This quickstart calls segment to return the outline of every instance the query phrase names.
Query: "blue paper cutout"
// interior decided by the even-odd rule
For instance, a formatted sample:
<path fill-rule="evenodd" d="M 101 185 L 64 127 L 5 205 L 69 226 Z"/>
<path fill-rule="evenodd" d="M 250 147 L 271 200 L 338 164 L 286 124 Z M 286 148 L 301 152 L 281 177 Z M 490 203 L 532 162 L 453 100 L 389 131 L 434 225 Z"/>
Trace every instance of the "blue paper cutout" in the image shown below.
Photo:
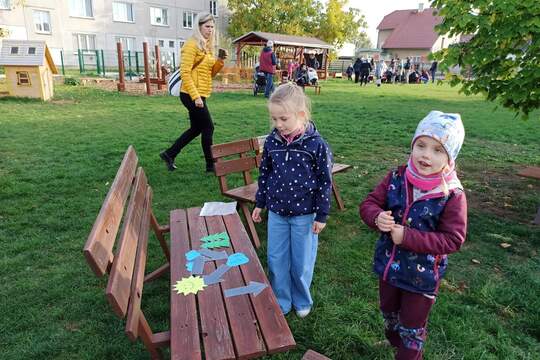
<path fill-rule="evenodd" d="M 242 265 L 248 262 L 249 262 L 249 258 L 244 254 L 240 252 L 239 253 L 235 253 L 229 256 L 226 263 L 229 266 L 235 266 Z"/>
<path fill-rule="evenodd" d="M 200 256 L 200 254 L 199 252 L 195 250 L 191 250 L 185 254 L 187 261 L 191 261 Z"/>
<path fill-rule="evenodd" d="M 186 263 L 186 267 L 189 272 L 192 272 L 193 268 L 193 262 L 191 261 Z"/>

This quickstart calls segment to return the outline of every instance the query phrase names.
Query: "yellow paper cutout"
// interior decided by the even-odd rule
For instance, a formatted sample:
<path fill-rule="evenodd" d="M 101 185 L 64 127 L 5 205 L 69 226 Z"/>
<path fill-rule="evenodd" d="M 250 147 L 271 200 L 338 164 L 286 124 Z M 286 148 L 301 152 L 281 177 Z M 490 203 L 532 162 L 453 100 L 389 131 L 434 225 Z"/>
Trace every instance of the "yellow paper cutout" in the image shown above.
<path fill-rule="evenodd" d="M 189 294 L 197 294 L 197 292 L 203 290 L 205 286 L 203 278 L 198 276 L 191 276 L 176 282 L 176 285 L 173 286 L 173 289 L 177 291 L 178 294 L 188 295 Z"/>

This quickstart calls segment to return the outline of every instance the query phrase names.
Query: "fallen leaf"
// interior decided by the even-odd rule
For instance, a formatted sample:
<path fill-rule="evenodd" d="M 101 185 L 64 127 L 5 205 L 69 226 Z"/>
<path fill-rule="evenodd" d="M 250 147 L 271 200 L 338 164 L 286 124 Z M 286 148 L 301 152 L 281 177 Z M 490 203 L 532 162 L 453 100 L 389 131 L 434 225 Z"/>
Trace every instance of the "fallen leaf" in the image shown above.
<path fill-rule="evenodd" d="M 475 259 L 471 259 L 471 262 L 474 264 L 480 264 L 481 262 L 479 260 Z"/>
<path fill-rule="evenodd" d="M 511 247 L 511 244 L 503 242 L 504 243 L 500 243 L 500 246 L 505 249 Z"/>
<path fill-rule="evenodd" d="M 532 184 L 528 184 L 527 186 L 529 189 L 533 189 L 533 185 Z"/>

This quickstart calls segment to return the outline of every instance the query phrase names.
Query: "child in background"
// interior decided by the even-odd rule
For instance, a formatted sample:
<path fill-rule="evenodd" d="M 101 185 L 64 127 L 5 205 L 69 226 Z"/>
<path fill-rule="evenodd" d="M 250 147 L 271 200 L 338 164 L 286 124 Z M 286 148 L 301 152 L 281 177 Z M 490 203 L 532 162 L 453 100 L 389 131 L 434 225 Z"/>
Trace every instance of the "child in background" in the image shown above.
<path fill-rule="evenodd" d="M 464 128 L 459 114 L 447 114 L 433 110 L 418 125 L 411 144 L 412 150 L 408 163 L 390 172 L 360 205 L 360 216 L 368 226 L 381 232 L 374 254 L 374 271 L 379 277 L 380 308 L 384 319 L 386 337 L 397 351 L 395 359 L 421 359 L 423 346 L 426 338 L 427 319 L 435 300 L 441 279 L 446 271 L 448 254 L 458 251 L 465 239 L 467 222 L 467 206 L 465 194 L 455 172 L 455 161 L 464 140 Z"/>
<path fill-rule="evenodd" d="M 293 83 L 285 83 L 277 88 L 270 98 L 268 107 L 274 128 L 265 141 L 258 182 L 258 191 L 256 195 L 256 206 L 252 213 L 253 222 L 261 222 L 261 209 L 268 208 L 268 238 L 267 253 L 270 283 L 283 313 L 287 314 L 293 307 L 299 317 L 306 317 L 311 310 L 313 303 L 310 290 L 318 246 L 318 234 L 324 229 L 329 212 L 332 180 L 332 156 L 331 151 L 310 120 L 310 111 L 309 100 L 301 88 Z"/>

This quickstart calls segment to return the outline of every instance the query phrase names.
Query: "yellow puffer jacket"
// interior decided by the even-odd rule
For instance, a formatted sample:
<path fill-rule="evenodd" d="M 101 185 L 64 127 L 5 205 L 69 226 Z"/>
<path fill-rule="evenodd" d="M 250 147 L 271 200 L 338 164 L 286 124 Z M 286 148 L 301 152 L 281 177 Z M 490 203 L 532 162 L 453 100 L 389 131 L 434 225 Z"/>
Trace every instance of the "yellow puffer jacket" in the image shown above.
<path fill-rule="evenodd" d="M 212 89 L 212 79 L 224 65 L 223 60 L 214 58 L 213 53 L 203 51 L 198 47 L 195 39 L 190 38 L 184 45 L 181 50 L 181 63 L 180 70 L 182 82 L 181 92 L 189 94 L 192 100 L 202 97 L 206 98 L 210 96 Z M 201 61 L 194 70 L 192 67 L 200 61 Z"/>

